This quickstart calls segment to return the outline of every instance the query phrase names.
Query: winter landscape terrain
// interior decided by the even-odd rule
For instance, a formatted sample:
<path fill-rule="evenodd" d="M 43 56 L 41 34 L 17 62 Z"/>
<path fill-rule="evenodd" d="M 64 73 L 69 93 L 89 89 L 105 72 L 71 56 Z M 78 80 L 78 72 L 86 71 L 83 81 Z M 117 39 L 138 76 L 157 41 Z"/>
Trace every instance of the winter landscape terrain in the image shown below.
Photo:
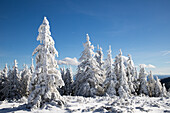
<path fill-rule="evenodd" d="M 45 16 L 44 19 L 38 30 L 39 33 L 36 40 L 41 42 L 35 49 L 32 54 L 35 58 L 36 65 L 34 69 L 34 62 L 33 58 L 31 68 L 24 64 L 24 68 L 19 72 L 17 60 L 14 61 L 13 69 L 8 68 L 7 63 L 5 66 L 0 75 L 0 112 L 4 113 L 9 112 L 15 112 L 19 113 L 30 112 L 42 113 L 49 112 L 59 113 L 66 112 L 99 112 L 124 113 L 128 112 L 131 113 L 146 112 L 157 113 L 166 112 L 170 112 L 170 90 L 165 86 L 164 82 L 162 85 L 157 75 L 155 79 L 151 71 L 147 72 L 144 65 L 139 65 L 140 69 L 138 72 L 130 54 L 127 56 L 123 56 L 123 52 L 120 48 L 119 53 L 113 60 L 111 46 L 109 46 L 109 50 L 107 52 L 107 57 L 104 61 L 103 56 L 102 48 L 98 46 L 96 51 L 94 51 L 94 47 L 90 41 L 90 38 L 88 34 L 86 34 L 86 41 L 83 45 L 84 49 L 80 56 L 74 81 L 71 67 L 65 69 L 64 67 L 59 69 L 58 62 L 55 57 L 58 57 L 58 52 L 55 47 L 55 43 L 51 35 L 49 22 Z"/>
<path fill-rule="evenodd" d="M 47 109 L 39 109 L 32 111 L 26 108 L 25 101 L 23 103 L 22 101 L 16 102 L 8 102 L 4 101 L 0 106 L 0 112 L 3 113 L 9 112 L 14 113 L 12 112 L 19 113 L 31 113 L 29 112 L 36 113 L 68 113 L 72 112 L 75 113 L 86 112 L 93 113 L 91 112 L 102 113 L 106 112 L 109 113 L 143 113 L 147 112 L 152 113 L 169 113 L 170 111 L 170 98 L 165 98 L 145 97 L 131 97 L 125 100 L 120 98 L 116 96 L 110 97 L 107 96 L 103 97 L 97 97 L 93 98 L 89 97 L 86 98 L 81 96 L 63 96 L 63 97 L 66 102 L 65 106 L 60 107 L 52 106 L 49 105 Z"/>

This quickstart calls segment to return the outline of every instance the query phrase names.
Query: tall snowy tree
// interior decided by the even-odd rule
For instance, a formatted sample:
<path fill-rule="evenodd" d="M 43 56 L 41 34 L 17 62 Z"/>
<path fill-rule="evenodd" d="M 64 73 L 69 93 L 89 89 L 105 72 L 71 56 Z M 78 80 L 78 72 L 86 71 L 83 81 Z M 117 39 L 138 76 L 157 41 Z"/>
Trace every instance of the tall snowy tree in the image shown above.
<path fill-rule="evenodd" d="M 74 88 L 75 86 L 75 95 L 88 96 L 103 95 L 103 88 L 101 86 L 103 82 L 103 78 L 101 70 L 99 65 L 94 57 L 94 51 L 93 53 L 94 47 L 95 46 L 91 45 L 90 39 L 87 33 L 86 38 L 87 42 L 83 44 L 84 46 L 84 51 L 83 51 L 79 60 L 81 62 L 78 66 L 78 71 L 77 73 Z"/>
<path fill-rule="evenodd" d="M 155 95 L 156 97 L 160 97 L 162 92 L 162 86 L 160 81 L 156 75 L 156 77 L 155 90 Z"/>
<path fill-rule="evenodd" d="M 117 82 L 117 78 L 114 71 L 113 62 L 112 56 L 111 51 L 112 53 L 111 48 L 111 46 L 109 46 L 109 48 L 107 58 L 105 61 L 104 65 L 105 71 L 106 79 L 103 84 L 104 89 L 105 91 L 109 96 L 116 95 L 116 88 Z"/>
<path fill-rule="evenodd" d="M 149 78 L 148 82 L 149 96 L 152 96 L 150 97 L 155 96 L 155 90 L 154 92 L 155 88 L 155 81 L 153 77 L 152 71 L 150 71 L 149 77 L 147 78 Z"/>
<path fill-rule="evenodd" d="M 40 41 L 40 46 L 39 44 L 35 50 L 34 49 L 33 55 L 37 54 L 36 55 L 36 66 L 35 71 L 32 78 L 30 87 L 31 91 L 31 94 L 29 95 L 28 102 L 28 107 L 32 108 L 33 109 L 39 108 L 43 108 L 52 103 L 57 105 L 61 105 L 63 103 L 62 98 L 57 89 L 59 87 L 65 86 L 64 85 L 64 83 L 61 77 L 60 71 L 57 69 L 56 69 L 58 66 L 55 57 L 56 55 L 58 58 L 58 53 L 54 46 L 54 41 L 51 35 L 49 23 L 46 17 L 45 16 L 43 22 L 40 26 L 38 32 L 39 30 L 39 34 L 37 38 L 37 41 Z"/>
<path fill-rule="evenodd" d="M 21 76 L 22 80 L 21 78 L 22 90 L 21 89 L 22 93 L 21 91 L 22 95 L 22 96 L 26 96 L 26 97 L 30 94 L 29 87 L 32 75 L 30 70 L 29 70 L 27 65 L 24 65 L 24 68 L 21 72 Z"/>
<path fill-rule="evenodd" d="M 119 80 L 119 87 L 118 91 L 121 87 L 122 85 L 122 87 L 127 94 L 125 95 L 129 96 L 130 92 L 129 86 L 128 83 L 128 79 L 126 75 L 126 71 L 125 66 L 123 60 L 122 53 L 121 49 L 118 58 L 119 56 L 119 64 L 120 66 L 118 78 Z M 119 93 L 119 97 L 120 96 L 123 94 Z"/>
<path fill-rule="evenodd" d="M 147 74 L 144 67 L 140 65 L 139 79 L 140 81 L 139 94 L 143 94 L 148 95 L 148 89 L 147 78 Z"/>

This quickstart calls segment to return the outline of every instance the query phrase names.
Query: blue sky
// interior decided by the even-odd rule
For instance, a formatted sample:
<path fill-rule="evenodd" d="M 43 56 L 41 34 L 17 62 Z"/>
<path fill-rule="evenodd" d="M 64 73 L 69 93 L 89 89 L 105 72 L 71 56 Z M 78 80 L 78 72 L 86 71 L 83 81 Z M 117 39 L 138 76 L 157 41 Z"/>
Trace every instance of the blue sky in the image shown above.
<path fill-rule="evenodd" d="M 35 40 L 38 34 L 38 28 L 42 22 L 44 16 L 46 16 L 50 23 L 51 28 L 52 36 L 55 41 L 55 46 L 59 53 L 59 59 L 63 59 L 66 57 L 74 57 L 79 58 L 82 50 L 83 52 L 83 47 L 82 43 L 86 42 L 85 38 L 85 34 L 88 33 L 91 39 L 92 44 L 96 47 L 98 43 L 103 49 L 106 58 L 106 52 L 111 44 L 112 48 L 114 58 L 118 54 L 120 47 L 126 57 L 130 53 L 136 65 L 143 64 L 152 64 L 157 68 L 151 69 L 156 74 L 170 74 L 170 5 L 170 1 L 166 0 L 105 0 L 107 1 L 101 0 L 0 0 L 0 68 L 2 69 L 7 62 L 11 67 L 13 64 L 13 60 L 17 58 L 20 68 L 23 63 L 30 65 L 31 61 L 32 53 L 35 47 L 40 43 Z"/>

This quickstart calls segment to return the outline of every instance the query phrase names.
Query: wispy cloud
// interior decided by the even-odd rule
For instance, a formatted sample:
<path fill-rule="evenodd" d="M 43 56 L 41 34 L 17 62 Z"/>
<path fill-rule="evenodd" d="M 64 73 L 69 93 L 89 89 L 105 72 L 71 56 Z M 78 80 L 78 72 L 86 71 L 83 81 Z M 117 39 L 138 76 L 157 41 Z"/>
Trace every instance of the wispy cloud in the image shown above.
<path fill-rule="evenodd" d="M 160 51 L 162 52 L 162 56 L 166 56 L 166 55 L 170 54 L 170 51 Z"/>
<path fill-rule="evenodd" d="M 169 62 L 165 62 L 165 63 L 170 64 L 170 60 Z"/>
<path fill-rule="evenodd" d="M 71 58 L 67 57 L 62 60 L 59 60 L 58 63 L 58 65 L 72 65 L 76 66 L 80 64 L 79 63 L 77 59 L 78 58 Z"/>
<path fill-rule="evenodd" d="M 141 67 L 150 68 L 155 68 L 157 67 L 151 64 L 145 65 L 147 64 L 140 64 Z"/>

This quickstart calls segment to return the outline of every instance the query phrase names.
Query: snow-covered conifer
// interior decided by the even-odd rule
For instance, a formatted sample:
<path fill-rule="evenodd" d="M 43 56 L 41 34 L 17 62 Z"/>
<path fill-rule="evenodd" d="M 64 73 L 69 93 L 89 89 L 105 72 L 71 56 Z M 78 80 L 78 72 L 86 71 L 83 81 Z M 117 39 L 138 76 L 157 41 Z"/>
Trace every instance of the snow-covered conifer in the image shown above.
<path fill-rule="evenodd" d="M 156 77 L 155 90 L 155 95 L 156 97 L 160 97 L 162 92 L 162 86 L 160 81 L 156 75 Z"/>
<path fill-rule="evenodd" d="M 139 79 L 140 81 L 139 93 L 142 94 L 148 95 L 148 89 L 147 78 L 147 74 L 144 67 L 140 65 Z"/>
<path fill-rule="evenodd" d="M 33 59 L 32 57 L 32 61 L 30 69 L 31 73 L 34 73 L 34 66 Z"/>
<path fill-rule="evenodd" d="M 21 92 L 22 90 L 21 94 L 22 92 L 22 96 L 28 96 L 30 93 L 29 88 L 30 82 L 32 75 L 30 71 L 31 70 L 29 70 L 27 65 L 24 65 L 24 68 L 21 72 L 21 79 L 22 77 L 21 81 L 22 87 Z"/>
<path fill-rule="evenodd" d="M 149 78 L 148 82 L 149 96 L 151 96 L 151 97 L 155 95 L 155 90 L 154 92 L 155 88 L 155 81 L 153 77 L 152 71 L 150 71 L 149 77 L 147 78 Z"/>
<path fill-rule="evenodd" d="M 14 60 L 14 64 L 12 72 L 10 69 L 8 76 L 8 78 L 4 84 L 4 86 L 2 90 L 3 96 L 2 94 L 2 98 L 5 98 L 10 100 L 13 99 L 11 100 L 16 99 L 20 99 L 22 97 L 21 92 L 21 82 L 20 84 L 21 77 L 19 73 L 18 68 L 17 62 L 18 61 Z"/>
<path fill-rule="evenodd" d="M 87 42 L 83 44 L 84 46 L 84 51 L 83 51 L 79 60 L 81 62 L 78 66 L 78 71 L 77 73 L 75 82 L 74 87 L 75 91 L 75 95 L 88 96 L 103 95 L 103 88 L 101 86 L 103 82 L 103 77 L 101 76 L 102 74 L 100 67 L 96 60 L 94 56 L 94 51 L 93 53 L 94 47 L 95 46 L 91 45 L 90 39 L 87 33 L 86 38 Z"/>
<path fill-rule="evenodd" d="M 35 50 L 34 49 L 33 55 L 37 54 L 36 55 L 36 66 L 35 71 L 32 77 L 30 88 L 31 90 L 31 94 L 29 95 L 28 102 L 28 107 L 30 107 L 33 109 L 44 107 L 48 104 L 52 104 L 50 103 L 52 102 L 58 105 L 59 105 L 63 103 L 62 98 L 57 89 L 58 87 L 62 87 L 64 84 L 64 83 L 61 77 L 60 71 L 57 69 L 56 69 L 58 66 L 55 57 L 56 55 L 58 58 L 58 53 L 54 46 L 54 41 L 51 35 L 49 23 L 46 17 L 45 16 L 43 22 L 40 26 L 38 32 L 39 30 L 39 34 L 37 38 L 37 41 L 40 41 L 40 46 L 39 44 Z"/>
<path fill-rule="evenodd" d="M 100 48 L 98 44 L 97 49 L 97 50 L 95 54 L 96 61 L 98 62 L 100 67 L 102 67 L 102 66 L 104 63 L 103 58 L 103 54 L 101 46 Z"/>
<path fill-rule="evenodd" d="M 8 76 L 8 68 L 6 63 L 5 66 L 1 73 L 2 79 L 3 77 L 7 78 Z"/>
<path fill-rule="evenodd" d="M 105 91 L 109 96 L 116 95 L 116 88 L 117 82 L 117 78 L 114 71 L 113 65 L 113 61 L 111 53 L 112 51 L 111 50 L 111 46 L 109 46 L 109 48 L 107 58 L 105 61 L 104 65 L 105 71 L 106 79 L 103 84 L 103 87 Z"/>
<path fill-rule="evenodd" d="M 119 74 L 118 79 L 119 77 L 119 90 L 121 87 L 122 85 L 122 87 L 127 94 L 128 96 L 130 93 L 130 91 L 128 83 L 128 79 L 126 75 L 125 65 L 124 64 L 122 55 L 122 51 L 120 49 L 119 60 L 120 58 L 119 66 L 120 64 Z"/>
<path fill-rule="evenodd" d="M 166 97 L 167 95 L 167 91 L 165 85 L 165 83 L 163 83 L 162 92 L 161 93 L 162 97 Z"/>
<path fill-rule="evenodd" d="M 118 90 L 119 97 L 122 98 L 127 98 L 128 97 L 127 93 L 121 85 Z"/>
<path fill-rule="evenodd" d="M 65 84 L 66 85 L 61 88 L 63 91 L 63 95 L 72 95 L 73 90 L 72 92 L 73 84 L 73 78 L 72 71 L 71 67 L 70 67 L 66 69 L 66 73 L 64 75 L 63 80 Z"/>

